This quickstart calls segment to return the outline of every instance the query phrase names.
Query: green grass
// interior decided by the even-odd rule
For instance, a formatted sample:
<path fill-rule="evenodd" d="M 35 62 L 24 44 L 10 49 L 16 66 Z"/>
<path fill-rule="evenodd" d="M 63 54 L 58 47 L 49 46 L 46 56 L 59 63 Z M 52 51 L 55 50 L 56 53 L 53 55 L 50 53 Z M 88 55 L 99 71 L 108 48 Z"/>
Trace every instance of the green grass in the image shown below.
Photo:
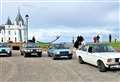
<path fill-rule="evenodd" d="M 113 48 L 120 48 L 120 42 L 115 42 L 117 43 L 113 42 L 111 44 Z"/>
<path fill-rule="evenodd" d="M 41 42 L 37 41 L 37 43 L 39 46 L 39 47 L 44 49 L 48 48 L 49 44 L 50 43 Z"/>

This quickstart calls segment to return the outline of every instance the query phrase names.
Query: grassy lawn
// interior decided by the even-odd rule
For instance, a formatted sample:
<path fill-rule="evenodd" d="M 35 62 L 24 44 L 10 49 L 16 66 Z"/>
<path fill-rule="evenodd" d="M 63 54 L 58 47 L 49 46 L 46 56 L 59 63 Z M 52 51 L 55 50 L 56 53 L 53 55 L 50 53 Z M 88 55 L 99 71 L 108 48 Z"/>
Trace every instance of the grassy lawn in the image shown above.
<path fill-rule="evenodd" d="M 40 48 L 47 49 L 49 45 L 49 43 L 39 42 L 36 43 L 38 44 Z M 115 42 L 117 43 L 113 42 L 111 43 L 109 44 L 111 44 L 113 48 L 120 48 L 120 42 Z M 107 42 L 106 41 L 106 43 L 107 43 Z"/>
<path fill-rule="evenodd" d="M 48 48 L 49 44 L 47 43 L 42 42 L 38 42 L 36 43 L 40 46 L 39 47 L 44 49 Z"/>
<path fill-rule="evenodd" d="M 120 48 L 120 42 L 115 42 L 117 43 L 113 42 L 111 44 L 113 48 Z"/>

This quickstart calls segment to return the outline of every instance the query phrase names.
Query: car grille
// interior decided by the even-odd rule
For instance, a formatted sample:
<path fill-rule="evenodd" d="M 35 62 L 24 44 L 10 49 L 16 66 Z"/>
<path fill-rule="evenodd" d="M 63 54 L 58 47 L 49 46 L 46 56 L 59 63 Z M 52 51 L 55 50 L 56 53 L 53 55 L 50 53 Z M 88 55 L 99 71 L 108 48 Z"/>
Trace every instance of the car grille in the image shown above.
<path fill-rule="evenodd" d="M 65 52 L 60 52 L 61 55 L 66 55 L 70 53 L 67 51 L 63 51 Z"/>
<path fill-rule="evenodd" d="M 3 48 L 0 52 L 1 53 L 6 53 L 6 50 L 4 49 Z"/>
<path fill-rule="evenodd" d="M 36 52 L 35 48 L 34 50 L 33 48 L 33 52 Z"/>

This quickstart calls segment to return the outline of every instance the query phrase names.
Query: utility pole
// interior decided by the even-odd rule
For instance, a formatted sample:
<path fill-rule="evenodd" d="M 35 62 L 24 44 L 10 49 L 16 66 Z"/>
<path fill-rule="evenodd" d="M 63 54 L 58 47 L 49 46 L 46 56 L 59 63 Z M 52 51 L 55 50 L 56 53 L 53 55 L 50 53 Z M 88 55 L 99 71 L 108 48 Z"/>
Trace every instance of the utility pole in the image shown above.
<path fill-rule="evenodd" d="M 27 14 L 25 15 L 26 21 L 26 27 L 25 32 L 26 36 L 25 34 L 26 38 L 27 39 L 25 39 L 27 44 L 28 40 L 28 23 L 29 15 Z"/>

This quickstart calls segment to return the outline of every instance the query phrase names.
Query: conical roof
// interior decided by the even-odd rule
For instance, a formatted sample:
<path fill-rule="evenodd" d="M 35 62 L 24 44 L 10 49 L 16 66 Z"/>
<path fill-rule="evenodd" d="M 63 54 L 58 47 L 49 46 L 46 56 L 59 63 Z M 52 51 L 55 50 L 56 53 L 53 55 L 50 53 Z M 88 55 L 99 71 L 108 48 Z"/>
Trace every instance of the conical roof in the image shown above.
<path fill-rule="evenodd" d="M 7 25 L 12 25 L 12 23 L 9 17 L 8 18 L 6 24 Z"/>
<path fill-rule="evenodd" d="M 24 21 L 21 15 L 20 10 L 18 10 L 18 12 L 17 16 L 15 20 L 17 25 L 19 25 L 19 22 L 22 22 L 22 25 L 24 25 Z"/>
<path fill-rule="evenodd" d="M 1 25 L 0 28 L 0 32 L 2 29 L 5 30 L 5 26 Z"/>

